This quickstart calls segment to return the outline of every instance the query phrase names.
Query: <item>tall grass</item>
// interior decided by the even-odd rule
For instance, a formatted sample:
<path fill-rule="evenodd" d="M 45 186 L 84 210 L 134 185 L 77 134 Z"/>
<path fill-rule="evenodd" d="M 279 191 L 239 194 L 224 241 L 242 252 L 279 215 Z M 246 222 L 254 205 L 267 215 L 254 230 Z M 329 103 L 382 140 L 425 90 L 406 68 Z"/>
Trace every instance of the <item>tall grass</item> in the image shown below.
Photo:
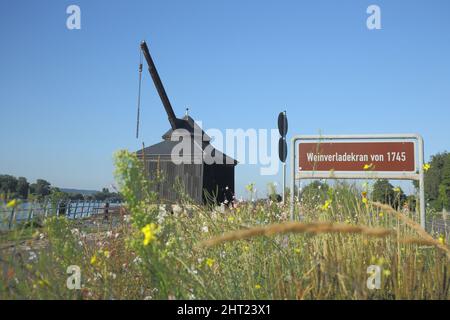
<path fill-rule="evenodd" d="M 123 151 L 117 158 L 117 178 L 127 202 L 127 215 L 118 217 L 115 226 L 98 224 L 89 230 L 73 221 L 54 217 L 47 220 L 43 229 L 37 231 L 27 243 L 0 250 L 0 258 L 3 272 L 0 279 L 0 298 L 65 299 L 449 299 L 450 291 L 448 246 L 418 229 L 413 213 L 396 211 L 382 205 L 362 201 L 358 188 L 340 183 L 316 199 L 304 199 L 301 206 L 302 222 L 287 222 L 288 208 L 276 202 L 241 203 L 235 208 L 222 212 L 213 207 L 197 206 L 170 214 L 155 204 L 156 197 L 144 175 L 141 164 L 136 157 Z M 81 290 L 69 290 L 66 286 L 68 265 L 79 265 L 83 282 Z M 367 267 L 377 264 L 382 269 L 380 289 L 371 290 L 367 289 Z M 330 205 L 323 205 L 327 199 Z"/>

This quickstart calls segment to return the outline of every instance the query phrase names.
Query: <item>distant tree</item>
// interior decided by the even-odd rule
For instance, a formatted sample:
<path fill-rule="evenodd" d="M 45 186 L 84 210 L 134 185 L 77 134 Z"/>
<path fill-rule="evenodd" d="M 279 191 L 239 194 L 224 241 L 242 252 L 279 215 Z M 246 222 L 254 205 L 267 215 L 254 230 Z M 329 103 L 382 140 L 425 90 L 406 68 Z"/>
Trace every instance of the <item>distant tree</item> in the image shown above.
<path fill-rule="evenodd" d="M 18 179 L 16 191 L 18 196 L 22 199 L 27 199 L 28 197 L 30 184 L 28 183 L 27 179 L 23 177 L 19 177 Z"/>
<path fill-rule="evenodd" d="M 70 201 L 71 200 L 84 200 L 84 198 L 83 194 L 79 193 L 71 193 L 73 194 L 69 194 Z"/>
<path fill-rule="evenodd" d="M 449 167 L 444 168 L 447 161 L 450 161 L 450 152 L 443 152 L 432 156 L 430 162 L 430 169 L 425 173 L 424 182 L 424 189 L 425 193 L 426 201 L 429 205 L 429 207 L 437 211 L 441 211 L 443 207 L 443 204 L 446 200 L 444 196 L 446 194 L 445 187 L 445 183 L 443 188 L 442 186 L 442 182 L 444 175 L 450 171 Z M 416 180 L 414 184 L 417 189 L 418 187 L 418 183 Z"/>
<path fill-rule="evenodd" d="M 325 202 L 328 198 L 328 192 L 329 188 L 328 184 L 320 182 L 316 180 L 306 186 L 302 189 L 300 197 L 302 202 L 306 205 L 314 207 Z"/>
<path fill-rule="evenodd" d="M 449 210 L 450 208 L 450 156 L 447 156 L 444 165 L 442 169 L 442 179 L 439 185 L 439 192 L 438 199 L 439 209 L 444 209 Z"/>
<path fill-rule="evenodd" d="M 35 195 L 39 197 L 44 197 L 50 195 L 51 191 L 51 185 L 48 181 L 41 179 L 39 179 L 36 181 L 37 182 L 30 185 L 30 192 Z"/>
<path fill-rule="evenodd" d="M 380 179 L 375 182 L 373 186 L 372 199 L 376 202 L 380 202 L 386 204 L 388 204 L 393 207 L 397 209 L 401 207 L 406 203 L 408 198 L 400 187 L 394 187 L 388 180 L 384 179 Z"/>
<path fill-rule="evenodd" d="M 8 175 L 0 175 L 0 193 L 4 196 L 2 197 L 6 199 L 14 197 L 16 194 L 17 187 L 18 181 L 14 176 Z"/>
<path fill-rule="evenodd" d="M 386 179 L 380 179 L 375 182 L 373 186 L 372 199 L 376 202 L 380 202 L 386 204 L 392 205 L 394 204 L 395 194 L 394 188 L 392 184 Z"/>
<path fill-rule="evenodd" d="M 50 191 L 49 195 L 48 195 L 52 203 L 56 203 L 60 201 L 65 201 L 69 200 L 69 194 L 60 190 L 60 189 L 56 187 L 52 187 L 51 189 L 50 187 Z"/>
<path fill-rule="evenodd" d="M 410 195 L 406 197 L 406 202 L 408 205 L 408 209 L 411 211 L 416 211 L 417 201 L 417 199 L 415 195 Z"/>

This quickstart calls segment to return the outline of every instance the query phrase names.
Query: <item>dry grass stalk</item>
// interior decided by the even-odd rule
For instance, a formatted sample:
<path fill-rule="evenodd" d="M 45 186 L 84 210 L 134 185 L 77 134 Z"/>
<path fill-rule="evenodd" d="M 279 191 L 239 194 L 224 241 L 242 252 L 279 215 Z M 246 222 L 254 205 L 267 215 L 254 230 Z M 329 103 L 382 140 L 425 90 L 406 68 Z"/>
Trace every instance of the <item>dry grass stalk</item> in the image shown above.
<path fill-rule="evenodd" d="M 437 247 L 446 253 L 450 260 L 450 251 L 448 247 L 442 243 L 435 239 L 427 232 L 417 223 L 411 219 L 400 212 L 394 209 L 388 205 L 376 202 L 371 202 L 372 205 L 378 208 L 387 212 L 395 215 L 398 219 L 402 221 L 418 233 L 417 234 L 423 239 L 411 238 L 405 238 L 400 240 L 400 242 L 405 243 L 412 243 L 426 245 L 431 245 Z"/>
<path fill-rule="evenodd" d="M 328 222 L 315 222 L 311 223 L 291 222 L 285 222 L 287 223 L 275 224 L 264 227 L 256 227 L 244 230 L 239 230 L 227 233 L 223 235 L 206 240 L 201 243 L 202 246 L 210 247 L 221 243 L 246 239 L 259 236 L 271 236 L 276 234 L 297 233 L 307 233 L 311 234 L 330 233 L 362 234 L 367 236 L 378 237 L 386 237 L 395 234 L 395 231 L 382 228 L 371 228 L 364 226 L 358 226 L 342 224 L 335 224 Z"/>

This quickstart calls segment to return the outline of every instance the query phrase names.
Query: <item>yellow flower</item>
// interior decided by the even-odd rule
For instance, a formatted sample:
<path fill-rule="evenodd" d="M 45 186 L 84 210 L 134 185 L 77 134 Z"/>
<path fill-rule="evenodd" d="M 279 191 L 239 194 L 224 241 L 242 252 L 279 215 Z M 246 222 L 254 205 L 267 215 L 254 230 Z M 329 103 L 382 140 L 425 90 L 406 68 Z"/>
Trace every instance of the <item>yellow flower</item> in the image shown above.
<path fill-rule="evenodd" d="M 49 286 L 50 285 L 48 281 L 44 279 L 43 280 L 39 280 L 38 283 L 41 287 Z"/>
<path fill-rule="evenodd" d="M 143 242 L 144 246 L 146 246 L 156 239 L 156 234 L 159 230 L 159 229 L 154 223 L 150 223 L 141 229 L 141 231 L 144 235 L 144 239 Z"/>
<path fill-rule="evenodd" d="M 423 169 L 426 173 L 431 167 L 431 165 L 429 163 L 425 163 L 423 166 Z"/>
<path fill-rule="evenodd" d="M 231 222 L 235 221 L 234 220 L 234 217 L 230 216 L 229 218 L 228 216 L 228 221 Z"/>
<path fill-rule="evenodd" d="M 391 271 L 389 270 L 383 270 L 383 275 L 387 277 L 391 275 Z"/>
<path fill-rule="evenodd" d="M 90 260 L 90 264 L 93 265 L 95 265 L 97 261 L 97 259 L 96 255 L 93 255 Z"/>
<path fill-rule="evenodd" d="M 15 199 L 12 200 L 7 203 L 7 208 L 13 208 L 17 206 L 17 200 Z"/>
<path fill-rule="evenodd" d="M 441 234 L 438 239 L 438 240 L 441 244 L 445 244 L 445 237 Z"/>
<path fill-rule="evenodd" d="M 392 189 L 394 190 L 393 191 L 397 193 L 400 193 L 401 191 L 400 187 L 396 187 Z"/>
<path fill-rule="evenodd" d="M 380 216 L 382 218 L 384 215 L 383 211 L 382 213 L 381 211 L 379 214 L 379 218 Z"/>
<path fill-rule="evenodd" d="M 215 262 L 215 260 L 210 258 L 207 258 L 206 261 L 206 265 L 211 268 L 214 264 Z"/>
<path fill-rule="evenodd" d="M 261 285 L 260 284 L 256 284 L 255 287 L 255 289 L 259 289 L 257 290 L 261 289 Z"/>
<path fill-rule="evenodd" d="M 368 170 L 372 168 L 373 167 L 373 163 L 369 164 L 365 164 L 363 168 L 364 170 Z"/>
<path fill-rule="evenodd" d="M 294 252 L 297 254 L 300 254 L 301 251 L 300 248 L 294 248 Z"/>
<path fill-rule="evenodd" d="M 249 246 L 245 245 L 244 247 L 243 245 L 243 250 L 247 252 L 248 250 L 249 252 Z"/>
<path fill-rule="evenodd" d="M 110 256 L 110 252 L 106 250 L 104 252 L 104 256 L 107 258 L 111 257 Z"/>
<path fill-rule="evenodd" d="M 368 202 L 368 199 L 366 198 L 362 198 L 362 202 L 365 204 L 369 203 Z"/>
<path fill-rule="evenodd" d="M 322 210 L 326 210 L 329 209 L 330 206 L 332 202 L 332 200 L 326 200 L 326 201 L 322 207 Z"/>

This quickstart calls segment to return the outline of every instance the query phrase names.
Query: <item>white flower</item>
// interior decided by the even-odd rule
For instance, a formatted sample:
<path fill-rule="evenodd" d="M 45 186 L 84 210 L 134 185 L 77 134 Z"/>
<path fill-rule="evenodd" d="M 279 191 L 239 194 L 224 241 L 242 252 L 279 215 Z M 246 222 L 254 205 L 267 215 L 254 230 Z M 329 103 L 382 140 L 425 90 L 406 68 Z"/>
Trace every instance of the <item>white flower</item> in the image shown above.
<path fill-rule="evenodd" d="M 29 261 L 35 261 L 37 258 L 37 256 L 35 252 L 31 251 L 29 253 Z"/>
<path fill-rule="evenodd" d="M 42 232 L 41 234 L 40 232 L 39 237 L 40 240 L 44 239 L 45 236 Z"/>
<path fill-rule="evenodd" d="M 71 229 L 72 236 L 73 235 L 79 235 L 79 230 L 75 228 Z"/>
<path fill-rule="evenodd" d="M 206 225 L 204 225 L 201 230 L 203 231 L 201 232 L 208 233 L 209 231 L 208 226 Z"/>
<path fill-rule="evenodd" d="M 133 260 L 134 265 L 135 264 L 139 264 L 142 263 L 142 258 L 138 256 Z"/>

